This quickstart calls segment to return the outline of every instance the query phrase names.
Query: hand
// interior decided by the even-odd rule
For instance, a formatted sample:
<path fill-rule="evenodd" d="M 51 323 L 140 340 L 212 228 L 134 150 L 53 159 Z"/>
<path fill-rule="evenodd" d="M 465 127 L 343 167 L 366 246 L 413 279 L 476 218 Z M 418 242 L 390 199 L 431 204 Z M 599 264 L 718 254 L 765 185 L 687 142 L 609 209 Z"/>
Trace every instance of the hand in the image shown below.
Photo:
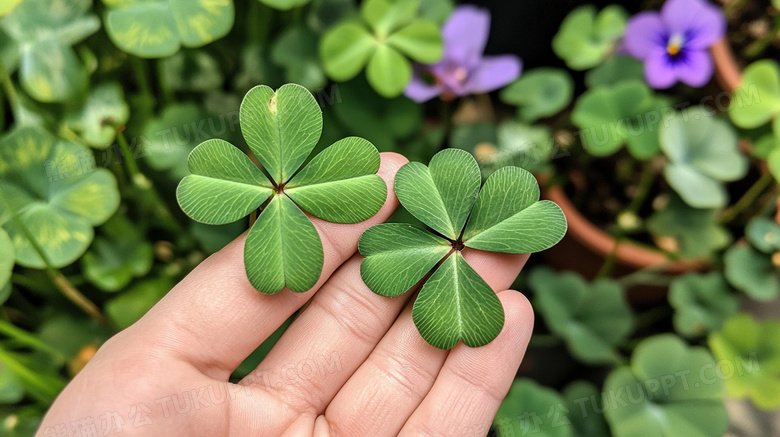
<path fill-rule="evenodd" d="M 325 261 L 321 278 L 312 290 L 301 294 L 285 290 L 274 295 L 259 294 L 248 282 L 243 265 L 244 234 L 196 268 L 138 322 L 107 341 L 88 364 L 62 392 L 44 419 L 37 436 L 89 436 L 93 435 L 150 436 L 383 436 L 406 435 L 464 436 L 485 435 L 512 382 L 531 335 L 534 315 L 527 300 L 518 292 L 507 290 L 528 257 L 467 250 L 463 256 L 497 292 L 507 315 L 502 333 L 486 347 L 470 348 L 460 344 L 449 352 L 432 348 L 420 337 L 413 323 L 407 294 L 393 299 L 376 295 L 365 286 L 359 274 L 360 255 L 355 252 L 362 231 L 387 219 L 398 204 L 391 186 L 396 171 L 407 161 L 399 155 L 385 153 L 379 173 L 388 184 L 388 200 L 374 218 L 351 226 L 313 220 L 323 242 Z M 236 384 L 227 381 L 238 365 L 290 316 L 309 302 L 256 370 Z"/>

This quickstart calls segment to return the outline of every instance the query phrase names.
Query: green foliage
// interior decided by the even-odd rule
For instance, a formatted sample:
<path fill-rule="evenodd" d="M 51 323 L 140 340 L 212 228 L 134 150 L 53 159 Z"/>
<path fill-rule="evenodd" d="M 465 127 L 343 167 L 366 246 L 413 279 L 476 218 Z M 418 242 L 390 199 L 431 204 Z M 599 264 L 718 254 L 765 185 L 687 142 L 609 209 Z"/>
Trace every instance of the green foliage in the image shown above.
<path fill-rule="evenodd" d="M 616 152 L 625 144 L 632 155 L 638 159 L 649 159 L 659 152 L 658 132 L 664 100 L 655 96 L 648 86 L 638 81 L 625 81 L 609 86 L 598 86 L 587 91 L 577 100 L 572 115 L 572 122 L 581 129 L 580 133 L 586 153 L 596 156 L 606 156 Z"/>
<path fill-rule="evenodd" d="M 762 301 L 768 301 L 777 297 L 780 292 L 780 284 L 776 268 L 769 256 L 758 251 L 747 245 L 741 244 L 732 246 L 724 255 L 724 274 L 731 285 L 747 294 L 754 299 Z"/>
<path fill-rule="evenodd" d="M 717 208 L 727 205 L 728 195 L 721 182 L 737 180 L 745 176 L 748 170 L 748 159 L 739 152 L 736 133 L 727 122 L 714 118 L 708 110 L 702 107 L 696 107 L 665 117 L 659 133 L 661 148 L 670 161 L 663 170 L 666 180 L 687 204 L 695 208 Z"/>
<path fill-rule="evenodd" d="M 535 292 L 535 306 L 543 316 L 546 323 L 551 331 L 565 340 L 567 347 L 574 357 L 585 362 L 597 364 L 615 362 L 617 357 L 616 346 L 625 341 L 633 329 L 633 315 L 623 296 L 623 290 L 616 282 L 606 279 L 601 279 L 589 284 L 576 274 L 569 272 L 554 272 L 546 268 L 538 268 L 533 270 L 529 278 L 529 284 Z"/>
<path fill-rule="evenodd" d="M 4 229 L 0 227 L 0 245 L 3 249 L 0 253 L 0 306 L 7 298 L 6 290 L 10 293 L 10 280 L 15 261 L 15 252 L 12 240 Z"/>
<path fill-rule="evenodd" d="M 135 277 L 140 277 L 148 273 L 151 268 L 154 254 L 152 245 L 146 241 L 145 235 L 141 234 L 128 218 L 118 213 L 101 227 L 101 236 L 96 237 L 91 247 L 81 259 L 83 269 L 85 277 L 96 286 L 105 291 L 114 292 L 123 288 Z"/>
<path fill-rule="evenodd" d="M 136 284 L 130 288 L 124 293 L 108 301 L 105 306 L 107 317 L 121 329 L 128 327 L 137 321 L 159 301 L 174 285 L 170 277 L 161 277 L 143 281 Z"/>
<path fill-rule="evenodd" d="M 326 72 L 330 78 L 339 81 L 351 80 L 365 67 L 367 80 L 377 92 L 385 98 L 399 96 L 411 78 L 412 71 L 410 60 L 423 63 L 434 63 L 442 56 L 442 42 L 437 25 L 430 21 L 415 18 L 420 4 L 419 0 L 367 0 L 361 4 L 360 16 L 362 20 L 347 20 L 331 28 L 323 37 L 320 47 L 320 54 Z"/>
<path fill-rule="evenodd" d="M 631 81 L 633 80 L 644 81 L 644 67 L 642 62 L 630 56 L 625 55 L 613 56 L 597 67 L 587 72 L 585 79 L 586 86 L 590 88 L 601 86 L 607 86 L 615 84 L 622 81 Z"/>
<path fill-rule="evenodd" d="M 674 239 L 677 253 L 685 258 L 710 258 L 718 251 L 729 245 L 732 240 L 730 232 L 723 226 L 718 223 L 718 209 L 701 209 L 690 207 L 677 196 L 672 195 L 665 208 L 653 214 L 647 221 L 647 228 L 654 237 L 670 237 Z"/>
<path fill-rule="evenodd" d="M 233 0 L 164 0 L 152 2 L 140 2 L 132 0 L 103 0 L 108 9 L 104 20 L 107 32 L 113 43 L 122 50 L 133 55 L 146 58 L 161 58 L 176 54 L 182 45 L 186 47 L 200 47 L 225 36 L 233 26 L 234 16 Z"/>
<path fill-rule="evenodd" d="M 766 217 L 756 217 L 749 222 L 745 229 L 745 235 L 748 241 L 756 248 L 762 252 L 770 254 L 780 251 L 780 225 L 775 221 Z"/>
<path fill-rule="evenodd" d="M 323 68 L 320 63 L 317 47 L 319 38 L 315 32 L 304 26 L 290 27 L 283 32 L 275 42 L 271 52 L 271 59 L 277 65 L 285 69 L 285 77 L 287 81 L 299 84 L 311 90 L 321 89 L 327 82 Z"/>
<path fill-rule="evenodd" d="M 502 403 L 497 413 L 494 424 L 498 437 L 508 437 L 524 435 L 532 435 L 542 437 L 569 437 L 573 435 L 572 428 L 565 417 L 563 410 L 555 410 L 556 406 L 563 409 L 564 403 L 560 395 L 554 390 L 544 387 L 529 379 L 516 379 L 513 384 L 507 396 Z M 550 411 L 556 413 L 551 415 Z"/>
<path fill-rule="evenodd" d="M 761 126 L 775 118 L 775 132 L 780 136 L 780 117 L 776 117 L 780 112 L 780 68 L 775 61 L 767 59 L 754 62 L 745 68 L 741 87 L 735 90 L 732 97 L 734 102 L 730 109 L 729 114 L 735 125 L 745 128 L 753 128 Z"/>
<path fill-rule="evenodd" d="M 623 34 L 628 16 L 624 9 L 617 5 L 608 6 L 598 13 L 593 5 L 585 5 L 571 11 L 563 21 L 558 32 L 553 39 L 552 46 L 557 56 L 564 60 L 569 68 L 576 70 L 583 70 L 592 68 L 603 62 L 605 58 L 613 52 L 619 39 Z"/>
<path fill-rule="evenodd" d="M 609 396 L 610 407 L 605 411 L 612 433 L 616 437 L 638 436 L 669 437 L 682 435 L 696 437 L 722 436 L 727 429 L 728 419 L 723 401 L 724 393 L 723 381 L 715 376 L 716 362 L 707 350 L 701 347 L 690 347 L 676 336 L 665 334 L 644 339 L 635 349 L 631 359 L 631 365 L 617 368 L 607 377 L 603 392 Z"/>
<path fill-rule="evenodd" d="M 312 0 L 257 0 L 262 3 L 271 7 L 281 10 L 287 10 L 305 5 Z"/>
<path fill-rule="evenodd" d="M 184 212 L 196 221 L 209 224 L 225 224 L 233 222 L 261 207 L 262 211 L 247 238 L 244 257 L 247 274 L 251 283 L 261 292 L 274 294 L 286 286 L 293 291 L 302 292 L 311 288 L 319 278 L 323 262 L 323 249 L 318 233 L 304 211 L 324 220 L 341 223 L 356 223 L 367 219 L 377 212 L 386 198 L 385 183 L 376 174 L 380 161 L 378 152 L 367 140 L 353 137 L 340 140 L 319 154 L 304 169 L 298 170 L 318 142 L 322 129 L 322 114 L 312 95 L 303 87 L 291 84 L 274 91 L 266 86 L 255 87 L 247 93 L 240 110 L 241 129 L 250 149 L 257 158 L 270 178 L 241 151 L 226 141 L 214 139 L 206 141 L 194 149 L 187 160 L 191 174 L 183 178 L 177 189 L 177 198 Z"/>
<path fill-rule="evenodd" d="M 90 93 L 85 103 L 80 109 L 69 114 L 65 119 L 66 126 L 73 131 L 89 146 L 97 148 L 106 148 L 113 144 L 119 127 L 125 125 L 129 118 L 129 107 L 124 99 L 124 94 L 120 85 L 114 81 L 95 86 Z"/>
<path fill-rule="evenodd" d="M 83 40 L 100 28 L 100 20 L 90 12 L 92 0 L 74 0 L 65 2 L 56 0 L 26 0 L 0 21 L 0 28 L 13 40 L 15 53 L 11 56 L 19 59 L 20 82 L 25 91 L 35 99 L 44 102 L 67 102 L 83 91 L 86 85 L 87 73 L 71 46 Z"/>
<path fill-rule="evenodd" d="M 780 407 L 780 322 L 769 320 L 760 322 L 755 320 L 748 314 L 739 314 L 728 320 L 723 326 L 722 331 L 709 335 L 709 345 L 717 358 L 724 364 L 719 369 L 725 380 L 726 389 L 729 395 L 738 398 L 750 398 L 758 408 L 770 410 Z"/>
<path fill-rule="evenodd" d="M 359 242 L 359 251 L 365 258 L 361 265 L 361 276 L 372 292 L 385 296 L 395 296 L 406 292 L 416 284 L 425 280 L 412 310 L 413 320 L 423 338 L 433 346 L 443 349 L 452 348 L 461 340 L 470 347 L 485 345 L 497 336 L 503 325 L 503 309 L 493 290 L 466 262 L 461 253 L 464 247 L 498 252 L 515 253 L 536 252 L 551 247 L 561 239 L 566 229 L 565 217 L 558 206 L 549 201 L 539 201 L 539 188 L 533 176 L 525 170 L 507 166 L 491 175 L 480 190 L 481 177 L 478 165 L 471 155 L 459 149 L 447 149 L 436 154 L 428 166 L 415 161 L 404 165 L 395 176 L 395 192 L 404 208 L 416 218 L 440 235 L 434 234 L 412 225 L 393 223 L 377 225 L 364 232 Z M 426 274 L 434 268 L 432 275 L 426 280 Z"/>
<path fill-rule="evenodd" d="M 518 115 L 522 120 L 530 123 L 540 118 L 554 115 L 567 106 L 572 99 L 574 84 L 566 70 L 550 68 L 538 68 L 525 73 L 514 82 L 501 91 L 500 96 L 503 102 L 519 106 Z"/>
<path fill-rule="evenodd" d="M 207 52 L 192 50 L 182 50 L 174 55 L 160 60 L 161 87 L 170 91 L 207 91 L 219 88 L 223 85 L 224 79 L 217 60 Z"/>
<path fill-rule="evenodd" d="M 701 336 L 711 331 L 719 330 L 723 322 L 738 311 L 738 299 L 732 294 L 722 274 L 717 272 L 707 274 L 688 274 L 675 278 L 671 284 L 668 298 L 671 305 L 675 310 L 673 322 L 676 331 L 687 337 L 696 337 Z"/>
<path fill-rule="evenodd" d="M 585 381 L 578 380 L 571 383 L 564 388 L 563 395 L 573 431 L 573 435 L 579 437 L 601 437 L 609 435 L 608 425 L 604 419 L 602 400 L 603 398 L 597 387 L 590 383 Z"/>
<path fill-rule="evenodd" d="M 22 127 L 5 136 L 0 143 L 0 222 L 12 239 L 16 253 L 16 262 L 24 267 L 42 268 L 46 265 L 28 239 L 27 231 L 41 248 L 52 266 L 61 267 L 69 264 L 82 255 L 92 241 L 94 233 L 93 227 L 104 223 L 117 209 L 119 202 L 119 194 L 114 176 L 107 169 L 94 169 L 94 158 L 89 149 L 80 144 L 57 139 L 43 129 L 35 127 Z M 15 214 L 19 220 L 13 220 Z"/>
<path fill-rule="evenodd" d="M 12 12 L 23 0 L 9 0 L 0 5 L 0 17 L 2 17 Z"/>

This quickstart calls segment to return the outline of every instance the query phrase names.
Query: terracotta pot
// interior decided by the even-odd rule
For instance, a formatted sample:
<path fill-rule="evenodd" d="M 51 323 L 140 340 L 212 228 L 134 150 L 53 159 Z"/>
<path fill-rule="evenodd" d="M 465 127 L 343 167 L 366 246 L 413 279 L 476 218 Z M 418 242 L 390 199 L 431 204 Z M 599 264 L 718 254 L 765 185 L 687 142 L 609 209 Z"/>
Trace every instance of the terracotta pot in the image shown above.
<path fill-rule="evenodd" d="M 561 207 L 568 221 L 568 231 L 562 242 L 543 253 L 546 261 L 556 269 L 574 271 L 589 279 L 594 278 L 617 243 L 614 237 L 598 227 L 580 213 L 560 186 L 552 186 L 543 190 L 543 197 L 553 201 Z M 700 270 L 707 266 L 706 260 L 682 260 L 672 261 L 662 252 L 641 246 L 628 240 L 624 240 L 617 247 L 615 267 L 612 276 L 620 277 L 638 270 L 656 267 L 666 274 L 677 274 Z M 659 301 L 666 297 L 667 288 L 656 286 L 636 286 L 628 290 L 628 298 L 632 303 L 645 304 Z"/>
<path fill-rule="evenodd" d="M 735 58 L 729 44 L 728 40 L 724 37 L 713 45 L 710 50 L 714 62 L 716 79 L 724 91 L 732 92 L 741 85 L 742 79 L 742 71 Z"/>

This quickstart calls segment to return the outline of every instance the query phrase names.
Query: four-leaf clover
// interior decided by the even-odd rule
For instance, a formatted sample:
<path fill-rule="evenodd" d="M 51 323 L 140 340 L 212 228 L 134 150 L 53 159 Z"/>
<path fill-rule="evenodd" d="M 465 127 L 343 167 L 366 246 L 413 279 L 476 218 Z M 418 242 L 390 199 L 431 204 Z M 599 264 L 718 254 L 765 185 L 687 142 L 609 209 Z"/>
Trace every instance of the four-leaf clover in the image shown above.
<path fill-rule="evenodd" d="M 480 168 L 469 152 L 457 149 L 447 149 L 436 154 L 428 166 L 415 162 L 407 164 L 398 171 L 395 180 L 395 192 L 400 202 L 412 215 L 431 228 L 431 231 L 403 223 L 389 223 L 377 225 L 367 230 L 359 240 L 359 252 L 366 257 L 361 264 L 361 276 L 372 292 L 385 296 L 395 296 L 405 293 L 420 282 L 425 282 L 413 307 L 413 320 L 423 338 L 433 346 L 443 349 L 453 348 L 460 340 L 472 347 L 487 344 L 497 336 L 503 327 L 504 315 L 502 306 L 494 291 L 465 261 L 462 251 L 470 248 L 494 252 L 525 253 L 541 251 L 557 243 L 566 231 L 566 220 L 558 205 L 549 201 L 539 201 L 539 186 L 530 173 L 517 167 L 505 167 L 493 173 L 480 190 Z"/>
<path fill-rule="evenodd" d="M 194 149 L 187 160 L 191 174 L 183 178 L 177 189 L 177 198 L 184 212 L 196 221 L 208 224 L 225 224 L 238 220 L 261 207 L 261 212 L 247 237 L 244 252 L 245 267 L 249 280 L 256 289 L 264 293 L 273 294 L 285 287 L 297 292 L 308 291 L 319 278 L 323 264 L 323 248 L 318 232 L 304 211 L 323 220 L 339 223 L 356 223 L 368 219 L 380 209 L 386 198 L 386 185 L 376 173 L 380 164 L 379 153 L 371 143 L 362 138 L 350 137 L 338 141 L 313 158 L 304 168 L 300 168 L 319 140 L 322 130 L 322 113 L 312 94 L 300 85 L 288 84 L 275 91 L 266 86 L 255 87 L 246 94 L 240 109 L 241 131 L 250 149 L 262 165 L 265 172 L 252 162 L 248 156 L 226 141 L 217 139 L 207 140 Z"/>

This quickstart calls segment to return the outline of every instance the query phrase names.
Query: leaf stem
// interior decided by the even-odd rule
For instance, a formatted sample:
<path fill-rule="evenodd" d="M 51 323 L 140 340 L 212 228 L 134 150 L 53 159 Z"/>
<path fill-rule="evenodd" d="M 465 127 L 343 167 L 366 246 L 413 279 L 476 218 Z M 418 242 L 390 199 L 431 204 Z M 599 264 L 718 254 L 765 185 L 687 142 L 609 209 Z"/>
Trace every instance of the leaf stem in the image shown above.
<path fill-rule="evenodd" d="M 142 59 L 131 55 L 130 60 L 133 70 L 135 79 L 144 103 L 149 114 L 151 114 L 155 105 L 155 99 L 151 91 L 151 89 L 147 75 L 147 70 Z"/>
<path fill-rule="evenodd" d="M 0 81 L 2 81 L 3 89 L 14 117 L 14 122 L 18 121 L 19 113 L 19 102 L 17 93 L 9 75 L 1 59 L 0 60 Z"/>
<path fill-rule="evenodd" d="M 25 365 L 20 361 L 10 352 L 0 348 L 0 362 L 13 372 L 30 386 L 35 389 L 29 392 L 40 401 L 48 404 L 55 398 L 60 391 L 65 386 L 65 382 L 59 377 L 54 378 L 50 377 L 44 379 L 36 372 Z"/>
<path fill-rule="evenodd" d="M 4 193 L 0 192 L 0 199 L 10 213 L 11 217 L 15 224 L 24 235 L 33 249 L 38 255 L 44 263 L 46 272 L 56 287 L 61 291 L 63 295 L 89 315 L 101 323 L 110 325 L 108 321 L 95 304 L 91 301 L 69 282 L 67 278 L 57 269 L 53 267 L 47 255 L 18 215 L 15 209 Z"/>
<path fill-rule="evenodd" d="M 2 320 L 0 320 L 0 333 L 4 334 L 12 338 L 22 345 L 53 356 L 60 362 L 64 362 L 65 358 L 60 351 L 55 349 L 28 332 L 12 324 Z"/>
<path fill-rule="evenodd" d="M 753 204 L 760 195 L 773 181 L 774 177 L 771 173 L 767 171 L 752 185 L 734 205 L 722 213 L 718 220 L 719 224 L 725 224 L 730 222 L 735 219 L 738 215 Z"/>

